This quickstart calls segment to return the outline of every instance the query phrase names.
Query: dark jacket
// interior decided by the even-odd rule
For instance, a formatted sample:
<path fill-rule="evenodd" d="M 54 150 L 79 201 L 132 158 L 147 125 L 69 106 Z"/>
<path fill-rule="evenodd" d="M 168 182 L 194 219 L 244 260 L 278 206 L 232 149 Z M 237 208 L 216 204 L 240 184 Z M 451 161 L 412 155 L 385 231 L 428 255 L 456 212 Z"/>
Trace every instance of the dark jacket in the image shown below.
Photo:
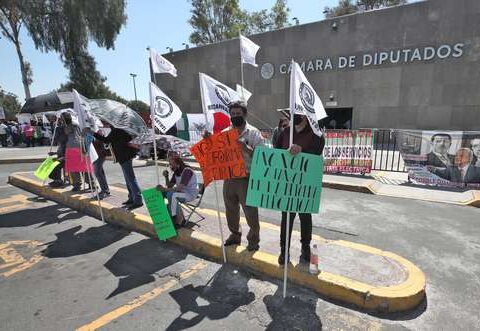
<path fill-rule="evenodd" d="M 462 180 L 461 172 L 459 168 L 455 166 L 450 166 L 444 169 L 433 169 L 433 173 L 443 178 L 452 182 L 459 183 L 480 183 L 480 168 L 475 166 L 469 165 L 466 172 L 465 176 Z"/>
<path fill-rule="evenodd" d="M 427 158 L 426 165 L 431 166 L 443 168 L 445 168 L 454 164 L 454 160 L 455 156 L 453 155 L 447 154 L 447 158 L 450 160 L 450 164 L 446 164 L 440 160 L 433 152 L 429 152 L 431 153 L 427 154 Z"/>
<path fill-rule="evenodd" d="M 311 154 L 322 155 L 325 144 L 325 140 L 324 136 L 320 137 L 313 133 L 313 132 L 308 124 L 305 129 L 300 132 L 293 131 L 293 143 L 302 147 L 302 152 Z M 290 127 L 287 127 L 280 133 L 276 142 L 273 148 L 288 149 L 289 147 Z"/>
<path fill-rule="evenodd" d="M 94 137 L 99 140 L 107 143 L 111 144 L 112 150 L 114 155 L 117 162 L 121 164 L 134 158 L 137 152 L 137 150 L 128 144 L 133 138 L 125 131 L 121 129 L 116 128 L 112 128 L 112 129 L 108 136 L 105 137 L 96 133 L 93 133 Z"/>

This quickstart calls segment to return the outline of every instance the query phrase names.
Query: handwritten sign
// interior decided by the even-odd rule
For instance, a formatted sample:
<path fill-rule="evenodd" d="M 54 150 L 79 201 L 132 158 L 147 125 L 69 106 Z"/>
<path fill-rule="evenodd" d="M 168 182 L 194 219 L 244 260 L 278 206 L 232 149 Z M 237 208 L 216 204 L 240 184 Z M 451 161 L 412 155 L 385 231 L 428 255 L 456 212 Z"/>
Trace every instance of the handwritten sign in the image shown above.
<path fill-rule="evenodd" d="M 245 165 L 241 148 L 237 141 L 238 137 L 238 130 L 230 130 L 213 135 L 200 141 L 191 148 L 191 152 L 200 165 L 205 186 L 214 180 L 221 180 L 233 178 L 247 177 Z"/>
<path fill-rule="evenodd" d="M 48 178 L 48 177 L 51 173 L 60 163 L 59 161 L 55 161 L 52 157 L 47 157 L 42 163 L 34 173 L 35 176 L 41 180 L 44 180 Z"/>
<path fill-rule="evenodd" d="M 89 172 L 93 171 L 93 165 L 90 164 L 90 160 L 89 156 L 82 153 L 80 148 L 67 148 L 65 155 L 65 170 L 67 173 L 84 172 Z"/>
<path fill-rule="evenodd" d="M 141 192 L 144 200 L 146 204 L 147 209 L 153 222 L 157 235 L 160 240 L 164 240 L 168 239 L 177 235 L 166 205 L 162 193 L 155 188 L 145 190 Z"/>
<path fill-rule="evenodd" d="M 293 156 L 286 150 L 276 149 L 272 149 L 265 147 L 257 147 L 254 153 L 248 187 L 246 204 L 250 206 L 254 206 L 269 209 L 289 212 L 308 213 L 318 213 L 319 209 L 322 186 L 323 166 L 323 160 L 321 156 L 311 154 L 303 153 Z"/>

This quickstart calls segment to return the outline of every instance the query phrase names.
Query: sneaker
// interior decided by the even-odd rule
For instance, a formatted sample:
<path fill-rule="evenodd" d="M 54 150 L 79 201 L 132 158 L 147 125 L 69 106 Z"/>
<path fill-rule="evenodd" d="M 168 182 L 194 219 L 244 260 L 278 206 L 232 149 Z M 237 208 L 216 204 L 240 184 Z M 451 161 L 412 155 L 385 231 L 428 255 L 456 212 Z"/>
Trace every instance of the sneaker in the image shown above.
<path fill-rule="evenodd" d="M 141 207 L 143 206 L 143 202 L 138 202 L 140 203 L 134 203 L 126 205 L 126 209 L 130 211 Z"/>
<path fill-rule="evenodd" d="M 80 191 L 80 187 L 76 186 L 74 186 L 71 190 L 71 192 L 79 192 Z"/>
<path fill-rule="evenodd" d="M 278 264 L 283 266 L 285 263 L 285 258 L 284 249 L 282 249 L 281 253 L 278 258 Z"/>
<path fill-rule="evenodd" d="M 123 202 L 122 201 L 122 205 L 129 205 L 133 203 L 133 201 L 131 200 L 127 200 Z"/>
<path fill-rule="evenodd" d="M 247 249 L 250 252 L 254 252 L 259 250 L 259 246 L 258 244 L 254 245 L 248 244 Z"/>
<path fill-rule="evenodd" d="M 240 239 L 236 237 L 231 236 L 225 241 L 224 246 L 240 245 L 241 241 Z"/>
<path fill-rule="evenodd" d="M 107 197 L 110 196 L 110 192 L 105 192 L 103 191 L 99 193 L 99 197 L 101 201 L 102 200 Z"/>
<path fill-rule="evenodd" d="M 57 188 L 62 186 L 64 184 L 60 181 L 55 180 L 51 182 L 48 185 L 53 188 Z"/>
<path fill-rule="evenodd" d="M 309 263 L 310 262 L 310 258 L 311 254 L 310 248 L 309 246 L 305 248 L 302 248 L 300 259 L 301 262 L 305 262 Z"/>

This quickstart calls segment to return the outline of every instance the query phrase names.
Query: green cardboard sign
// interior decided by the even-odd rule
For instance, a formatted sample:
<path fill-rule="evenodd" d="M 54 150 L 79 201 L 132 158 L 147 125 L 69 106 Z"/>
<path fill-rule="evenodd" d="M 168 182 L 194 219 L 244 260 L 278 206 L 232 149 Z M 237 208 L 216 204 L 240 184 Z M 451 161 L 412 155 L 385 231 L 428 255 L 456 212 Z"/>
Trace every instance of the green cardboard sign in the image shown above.
<path fill-rule="evenodd" d="M 293 156 L 288 151 L 280 149 L 271 149 L 267 147 L 256 147 L 251 166 L 246 203 L 247 205 L 269 209 L 289 212 L 308 213 L 319 213 L 320 199 L 322 187 L 323 167 L 323 158 L 318 155 L 303 153 Z"/>
<path fill-rule="evenodd" d="M 142 191 L 142 195 L 145 202 L 146 206 L 154 225 L 157 235 L 160 240 L 165 240 L 176 236 L 177 234 L 173 224 L 163 197 L 162 193 L 155 188 L 153 188 Z"/>
<path fill-rule="evenodd" d="M 34 173 L 35 176 L 41 180 L 44 180 L 48 178 L 48 177 L 55 168 L 56 166 L 60 164 L 60 162 L 59 161 L 55 161 L 52 157 L 47 157 L 37 169 Z"/>

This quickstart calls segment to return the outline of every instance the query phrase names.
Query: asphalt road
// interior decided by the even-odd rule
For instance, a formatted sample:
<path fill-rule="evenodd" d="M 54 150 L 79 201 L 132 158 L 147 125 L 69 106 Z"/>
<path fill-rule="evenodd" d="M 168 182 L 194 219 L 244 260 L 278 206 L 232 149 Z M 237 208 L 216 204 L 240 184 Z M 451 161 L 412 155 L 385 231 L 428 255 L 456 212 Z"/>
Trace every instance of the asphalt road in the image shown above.
<path fill-rule="evenodd" d="M 472 208 L 325 189 L 322 196 L 321 213 L 314 218 L 314 232 L 327 238 L 354 241 L 397 253 L 419 266 L 427 276 L 427 301 L 416 310 L 408 313 L 373 316 L 319 297 L 311 291 L 290 285 L 288 300 L 282 300 L 280 282 L 205 260 L 177 247 L 111 226 L 51 202 L 39 200 L 30 194 L 4 184 L 9 172 L 34 170 L 34 164 L 0 166 L 0 330 L 69 330 L 83 327 L 122 330 L 152 330 L 210 329 L 241 330 L 250 329 L 293 330 L 471 330 L 480 329 L 478 309 L 480 301 L 480 210 Z M 154 167 L 135 168 L 142 187 L 146 188 L 156 183 Z M 124 182 L 118 165 L 107 164 L 107 175 L 111 183 Z M 203 207 L 215 208 L 214 191 L 209 187 L 205 194 Z M 261 210 L 262 220 L 278 224 L 279 214 Z"/>

